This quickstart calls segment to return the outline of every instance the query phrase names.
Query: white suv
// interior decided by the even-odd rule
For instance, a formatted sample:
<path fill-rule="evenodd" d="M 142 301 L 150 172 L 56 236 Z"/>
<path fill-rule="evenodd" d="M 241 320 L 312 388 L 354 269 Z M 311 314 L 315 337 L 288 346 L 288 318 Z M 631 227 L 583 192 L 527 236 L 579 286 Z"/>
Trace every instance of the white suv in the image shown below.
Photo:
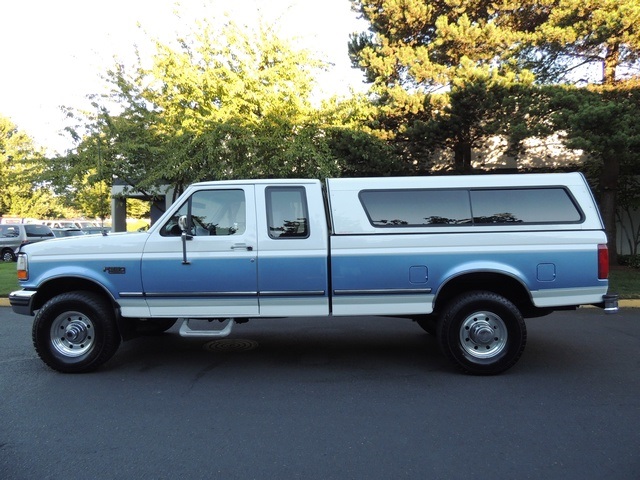
<path fill-rule="evenodd" d="M 49 239 L 54 238 L 52 230 L 47 225 L 33 224 L 2 224 L 0 227 L 0 253 L 2 261 L 7 262 L 16 260 L 16 254 L 20 247 L 27 244 Z"/>

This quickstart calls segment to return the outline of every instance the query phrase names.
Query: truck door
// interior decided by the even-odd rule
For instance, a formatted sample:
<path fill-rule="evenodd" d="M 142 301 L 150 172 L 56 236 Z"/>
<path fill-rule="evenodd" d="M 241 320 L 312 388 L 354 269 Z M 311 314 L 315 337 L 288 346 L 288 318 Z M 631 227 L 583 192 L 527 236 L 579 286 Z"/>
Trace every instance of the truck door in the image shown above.
<path fill-rule="evenodd" d="M 144 292 L 152 317 L 180 317 L 199 318 L 249 316 L 258 315 L 257 278 L 257 253 L 255 195 L 253 185 L 224 185 L 210 187 L 194 192 L 159 229 L 154 231 L 146 244 L 142 260 L 142 280 Z M 186 238 L 182 240 L 182 229 L 178 222 L 181 217 L 186 218 Z"/>
<path fill-rule="evenodd" d="M 259 235 L 259 250 L 258 287 L 261 316 L 320 316 L 327 315 L 329 311 L 328 278 L 328 241 L 327 224 L 322 197 L 321 185 L 316 181 L 305 184 L 256 185 L 256 193 L 260 207 L 257 220 Z"/>

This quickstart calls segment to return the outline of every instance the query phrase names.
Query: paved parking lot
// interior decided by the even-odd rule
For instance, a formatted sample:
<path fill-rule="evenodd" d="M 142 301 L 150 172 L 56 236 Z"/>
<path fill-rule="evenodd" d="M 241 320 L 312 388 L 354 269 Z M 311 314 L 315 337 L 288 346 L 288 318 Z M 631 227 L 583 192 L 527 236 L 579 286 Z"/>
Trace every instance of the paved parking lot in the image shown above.
<path fill-rule="evenodd" d="M 91 375 L 62 375 L 47 369 L 37 358 L 31 345 L 29 319 L 0 307 L 0 476 L 3 480 L 148 478 L 293 479 L 427 478 L 640 479 L 640 311 L 629 309 L 610 317 L 593 308 L 528 321 L 529 341 L 521 362 L 502 376 L 480 378 L 458 374 L 441 355 L 433 339 L 410 321 L 378 318 L 257 320 L 238 326 L 228 341 L 219 344 L 181 338 L 174 333 L 127 342 L 106 366 Z"/>

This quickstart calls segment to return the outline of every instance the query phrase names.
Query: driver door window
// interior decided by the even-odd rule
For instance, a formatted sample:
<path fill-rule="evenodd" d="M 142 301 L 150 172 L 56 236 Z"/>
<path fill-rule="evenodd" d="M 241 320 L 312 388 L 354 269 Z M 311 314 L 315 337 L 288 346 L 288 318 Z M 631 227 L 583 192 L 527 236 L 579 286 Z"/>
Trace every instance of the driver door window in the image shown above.
<path fill-rule="evenodd" d="M 182 216 L 187 216 L 188 220 L 187 233 L 193 236 L 213 236 L 242 235 L 246 228 L 246 206 L 244 190 L 210 190 L 197 192 L 187 200 L 162 228 L 161 236 L 178 236 L 182 233 L 177 220 Z"/>

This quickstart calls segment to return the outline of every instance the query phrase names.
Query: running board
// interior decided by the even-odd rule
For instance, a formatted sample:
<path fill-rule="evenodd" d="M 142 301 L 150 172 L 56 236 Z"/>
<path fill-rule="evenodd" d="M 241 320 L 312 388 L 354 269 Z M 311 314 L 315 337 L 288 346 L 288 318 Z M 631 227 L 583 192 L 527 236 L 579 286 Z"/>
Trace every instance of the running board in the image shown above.
<path fill-rule="evenodd" d="M 216 330 L 195 330 L 190 328 L 189 323 L 189 319 L 184 319 L 179 331 L 180 336 L 184 337 L 195 338 L 221 338 L 226 337 L 230 334 L 235 323 L 234 319 L 226 319 L 227 323 L 222 329 Z"/>

